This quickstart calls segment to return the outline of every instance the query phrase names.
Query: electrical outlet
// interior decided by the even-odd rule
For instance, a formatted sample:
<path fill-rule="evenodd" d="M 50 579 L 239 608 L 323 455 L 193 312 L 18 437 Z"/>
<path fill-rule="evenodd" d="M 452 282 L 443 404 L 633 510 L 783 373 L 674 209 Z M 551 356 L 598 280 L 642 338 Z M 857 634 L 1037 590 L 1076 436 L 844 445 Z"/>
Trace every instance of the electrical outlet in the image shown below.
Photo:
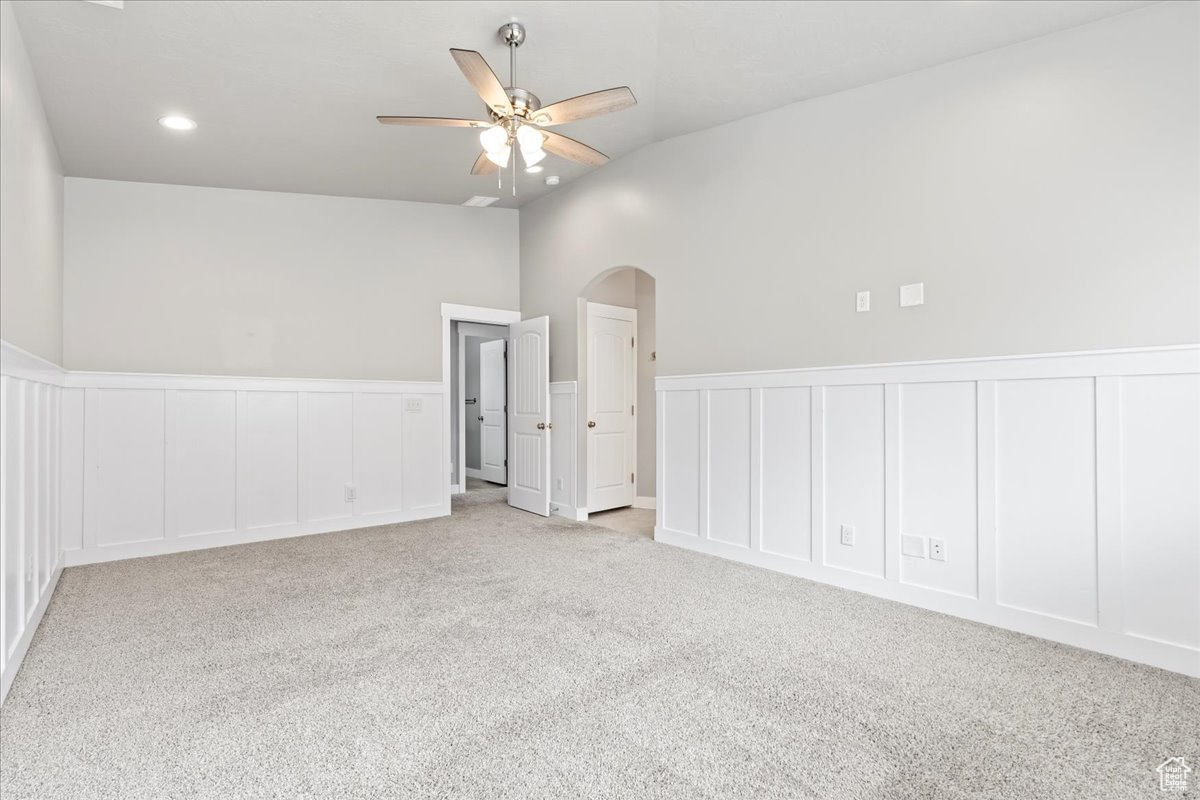
<path fill-rule="evenodd" d="M 945 541 L 942 539 L 929 538 L 929 558 L 938 561 L 946 561 L 945 546 Z"/>
<path fill-rule="evenodd" d="M 404 399 L 405 411 L 418 413 L 422 412 L 422 398 L 418 397 L 407 397 Z"/>
<path fill-rule="evenodd" d="M 344 500 L 348 503 L 356 501 L 357 491 L 356 486 L 352 484 L 346 484 L 344 488 Z"/>
<path fill-rule="evenodd" d="M 861 291 L 856 293 L 856 312 L 866 312 L 870 310 L 870 291 Z"/>
<path fill-rule="evenodd" d="M 851 525 L 844 524 L 840 526 L 840 541 L 842 545 L 849 546 L 853 546 L 855 542 L 855 528 Z"/>
<path fill-rule="evenodd" d="M 564 478 L 560 477 L 556 479 L 556 488 L 560 491 L 564 489 Z"/>

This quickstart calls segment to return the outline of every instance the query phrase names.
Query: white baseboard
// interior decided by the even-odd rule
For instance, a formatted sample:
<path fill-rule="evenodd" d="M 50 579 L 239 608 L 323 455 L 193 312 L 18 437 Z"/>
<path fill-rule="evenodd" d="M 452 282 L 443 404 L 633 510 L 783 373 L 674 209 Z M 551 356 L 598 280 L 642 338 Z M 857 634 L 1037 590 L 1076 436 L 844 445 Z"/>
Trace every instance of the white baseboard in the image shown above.
<path fill-rule="evenodd" d="M 463 484 L 450 484 L 450 493 L 455 495 L 464 493 L 464 489 Z"/>
<path fill-rule="evenodd" d="M 633 505 L 634 508 L 645 509 L 656 509 L 656 497 L 652 496 L 636 496 Z"/>
<path fill-rule="evenodd" d="M 51 600 L 64 567 L 63 561 L 61 557 L 58 564 L 53 571 L 48 584 L 15 646 L 0 677 L 0 704 L 6 698 L 8 693 Z"/>
<path fill-rule="evenodd" d="M 484 477 L 481 470 L 467 467 L 469 468 L 465 468 L 465 473 L 467 477 L 471 478 L 484 479 Z"/>
<path fill-rule="evenodd" d="M 132 558 L 148 557 L 296 537 L 354 530 L 445 516 L 449 515 L 449 507 L 432 507 L 413 511 L 375 514 L 321 521 L 302 525 L 273 526 L 243 531 L 116 545 L 87 549 L 70 550 L 65 553 L 66 566 L 78 566 Z"/>
<path fill-rule="evenodd" d="M 573 520 L 574 521 L 583 522 L 587 521 L 588 516 L 586 510 L 570 506 L 559 504 L 551 504 L 551 514 Z"/>
<path fill-rule="evenodd" d="M 715 556 L 965 619 L 1189 675 L 1200 678 L 1200 662 L 1194 651 L 1168 643 L 1080 626 L 1072 622 L 1018 609 L 983 605 L 973 598 L 957 596 L 908 584 L 887 583 L 873 576 L 832 568 L 809 561 L 755 551 L 702 538 L 696 535 L 655 526 L 655 541 L 708 555 Z"/>

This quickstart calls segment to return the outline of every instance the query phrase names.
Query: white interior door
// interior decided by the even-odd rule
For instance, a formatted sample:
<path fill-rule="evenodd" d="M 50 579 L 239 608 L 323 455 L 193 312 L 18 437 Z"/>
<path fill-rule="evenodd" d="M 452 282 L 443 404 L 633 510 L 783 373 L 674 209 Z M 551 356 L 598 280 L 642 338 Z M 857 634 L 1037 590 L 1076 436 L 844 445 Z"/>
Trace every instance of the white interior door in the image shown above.
<path fill-rule="evenodd" d="M 633 504 L 635 497 L 636 432 L 635 424 L 636 366 L 635 352 L 636 313 L 634 309 L 589 303 L 587 307 L 587 412 L 588 486 L 587 509 L 589 513 Z"/>
<path fill-rule="evenodd" d="M 550 491 L 549 352 L 548 347 L 549 317 L 540 318 L 510 324 L 508 344 L 508 384 L 510 388 L 508 400 L 509 449 L 508 494 L 511 506 L 549 517 Z"/>
<path fill-rule="evenodd" d="M 507 400 L 506 339 L 494 340 L 480 344 L 480 398 L 479 403 L 480 441 L 480 473 L 483 479 L 498 484 L 507 483 Z"/>

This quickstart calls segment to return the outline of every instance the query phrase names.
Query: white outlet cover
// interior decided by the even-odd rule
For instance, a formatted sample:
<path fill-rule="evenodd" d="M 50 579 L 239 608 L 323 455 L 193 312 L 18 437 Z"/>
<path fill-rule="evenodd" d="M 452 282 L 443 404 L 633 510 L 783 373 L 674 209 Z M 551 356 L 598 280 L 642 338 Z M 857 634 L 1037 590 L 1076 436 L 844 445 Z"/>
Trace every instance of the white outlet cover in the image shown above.
<path fill-rule="evenodd" d="M 900 307 L 910 307 L 924 304 L 924 300 L 923 283 L 916 283 L 907 285 L 901 286 L 899 292 L 899 301 Z"/>
<path fill-rule="evenodd" d="M 856 293 L 856 312 L 866 312 L 870 310 L 870 291 L 861 291 Z"/>
<path fill-rule="evenodd" d="M 844 524 L 840 526 L 840 541 L 842 545 L 850 546 L 854 546 L 855 531 L 854 526 Z"/>
<path fill-rule="evenodd" d="M 931 560 L 941 561 L 945 561 L 945 540 L 929 538 L 930 551 L 929 556 Z"/>
<path fill-rule="evenodd" d="M 902 554 L 909 557 L 926 558 L 926 541 L 925 537 L 912 535 L 903 535 L 901 540 L 902 548 Z"/>
<path fill-rule="evenodd" d="M 416 398 L 405 398 L 405 411 L 410 412 L 422 412 L 422 399 L 418 397 Z"/>

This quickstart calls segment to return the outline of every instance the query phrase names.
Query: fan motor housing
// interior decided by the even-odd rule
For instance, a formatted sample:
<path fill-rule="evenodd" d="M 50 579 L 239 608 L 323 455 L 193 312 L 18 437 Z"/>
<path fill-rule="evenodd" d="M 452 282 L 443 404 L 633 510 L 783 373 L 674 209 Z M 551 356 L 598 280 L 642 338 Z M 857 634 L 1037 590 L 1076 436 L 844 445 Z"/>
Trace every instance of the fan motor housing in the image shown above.
<path fill-rule="evenodd" d="M 514 116 L 527 119 L 540 109 L 542 104 L 537 96 L 525 89 L 517 87 L 504 87 L 514 108 Z M 489 113 L 494 121 L 499 121 L 505 117 L 488 108 Z"/>

